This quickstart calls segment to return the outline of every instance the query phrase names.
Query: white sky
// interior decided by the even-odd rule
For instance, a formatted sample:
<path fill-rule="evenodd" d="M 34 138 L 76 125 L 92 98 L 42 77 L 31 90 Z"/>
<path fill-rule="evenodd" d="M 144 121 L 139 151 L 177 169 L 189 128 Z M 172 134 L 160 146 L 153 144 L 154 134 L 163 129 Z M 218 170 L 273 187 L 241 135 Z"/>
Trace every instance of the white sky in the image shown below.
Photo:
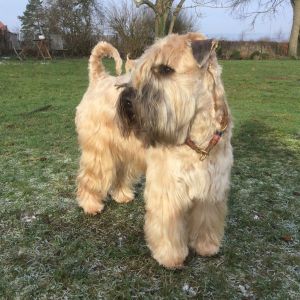
<path fill-rule="evenodd" d="M 202 8 L 201 11 L 202 17 L 197 20 L 197 26 L 200 31 L 210 37 L 233 39 L 239 39 L 243 33 L 244 39 L 258 39 L 264 37 L 268 37 L 274 39 L 278 39 L 279 35 L 281 39 L 288 39 L 289 37 L 292 21 L 292 10 L 288 0 L 287 1 L 287 5 L 283 7 L 278 15 L 274 18 L 266 17 L 257 21 L 254 28 L 251 30 L 250 21 L 236 19 L 231 16 L 228 10 L 224 9 L 218 9 Z M 29 0 L 0 0 L 0 21 L 7 25 L 10 31 L 16 31 L 21 26 L 17 16 L 22 15 Z M 109 0 L 103 0 L 105 4 Z"/>

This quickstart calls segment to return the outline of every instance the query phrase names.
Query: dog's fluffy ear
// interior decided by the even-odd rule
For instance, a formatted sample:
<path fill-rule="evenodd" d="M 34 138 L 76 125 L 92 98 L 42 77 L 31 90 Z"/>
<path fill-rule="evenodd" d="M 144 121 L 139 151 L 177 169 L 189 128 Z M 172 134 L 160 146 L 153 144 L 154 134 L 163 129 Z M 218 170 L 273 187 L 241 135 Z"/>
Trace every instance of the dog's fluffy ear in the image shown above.
<path fill-rule="evenodd" d="M 194 58 L 195 58 L 199 65 L 201 67 L 205 66 L 209 60 L 210 57 L 214 50 L 216 49 L 217 45 L 217 41 L 212 39 L 208 39 L 204 40 L 194 40 L 191 42 L 191 46 Z"/>
<path fill-rule="evenodd" d="M 121 93 L 120 92 L 119 98 L 117 102 L 117 113 L 120 119 L 118 122 L 118 125 L 121 131 L 124 136 L 128 136 L 133 128 L 133 127 L 135 123 L 135 116 L 132 102 L 136 96 L 136 92 L 132 87 L 126 86 L 125 87 Z"/>

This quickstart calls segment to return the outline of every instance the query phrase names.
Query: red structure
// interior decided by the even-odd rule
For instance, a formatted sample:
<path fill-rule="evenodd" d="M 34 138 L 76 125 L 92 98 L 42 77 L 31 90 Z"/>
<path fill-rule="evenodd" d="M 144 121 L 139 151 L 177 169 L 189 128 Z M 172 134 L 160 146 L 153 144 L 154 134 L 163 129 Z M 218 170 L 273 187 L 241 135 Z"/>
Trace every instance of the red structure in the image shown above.
<path fill-rule="evenodd" d="M 0 21 L 0 31 L 4 31 L 7 30 L 7 26 L 5 25 Z"/>
<path fill-rule="evenodd" d="M 7 27 L 4 23 L 0 21 L 0 55 L 7 54 L 9 54 L 13 52 L 15 48 L 18 48 L 19 44 L 18 37 L 19 36 L 15 33 L 10 32 Z"/>

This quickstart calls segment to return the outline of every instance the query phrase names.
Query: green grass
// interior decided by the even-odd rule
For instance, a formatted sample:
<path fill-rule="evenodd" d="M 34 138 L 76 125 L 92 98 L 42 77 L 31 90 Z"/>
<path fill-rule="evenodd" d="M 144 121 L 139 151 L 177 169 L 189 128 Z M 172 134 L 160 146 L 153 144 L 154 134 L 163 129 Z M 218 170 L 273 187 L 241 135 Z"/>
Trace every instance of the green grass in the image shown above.
<path fill-rule="evenodd" d="M 300 212 L 300 61 L 293 60 L 269 61 L 222 61 L 225 86 L 235 123 L 233 140 L 235 160 L 232 176 L 232 186 L 229 203 L 230 208 L 224 242 L 220 254 L 211 258 L 203 258 L 190 253 L 183 270 L 170 271 L 159 267 L 152 258 L 144 240 L 143 227 L 144 208 L 143 199 L 143 181 L 136 188 L 136 201 L 127 205 L 119 205 L 108 199 L 105 211 L 101 215 L 94 217 L 85 216 L 77 206 L 75 198 L 75 180 L 79 155 L 74 126 L 75 107 L 79 102 L 87 86 L 87 59 L 51 61 L 45 64 L 38 61 L 18 62 L 5 62 L 0 64 L 0 171 L 0 299 L 187 299 L 300 299 L 300 248 L 299 244 Z"/>

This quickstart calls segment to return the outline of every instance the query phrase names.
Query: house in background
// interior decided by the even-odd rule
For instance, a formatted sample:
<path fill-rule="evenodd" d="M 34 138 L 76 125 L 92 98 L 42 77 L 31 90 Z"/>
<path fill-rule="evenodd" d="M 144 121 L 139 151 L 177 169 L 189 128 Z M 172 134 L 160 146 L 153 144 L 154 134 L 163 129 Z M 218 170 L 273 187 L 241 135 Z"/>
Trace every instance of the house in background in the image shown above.
<path fill-rule="evenodd" d="M 0 55 L 4 55 L 11 54 L 14 50 L 14 48 L 18 50 L 20 49 L 20 43 L 18 39 L 18 34 L 10 32 L 5 24 L 3 24 L 0 20 Z"/>

